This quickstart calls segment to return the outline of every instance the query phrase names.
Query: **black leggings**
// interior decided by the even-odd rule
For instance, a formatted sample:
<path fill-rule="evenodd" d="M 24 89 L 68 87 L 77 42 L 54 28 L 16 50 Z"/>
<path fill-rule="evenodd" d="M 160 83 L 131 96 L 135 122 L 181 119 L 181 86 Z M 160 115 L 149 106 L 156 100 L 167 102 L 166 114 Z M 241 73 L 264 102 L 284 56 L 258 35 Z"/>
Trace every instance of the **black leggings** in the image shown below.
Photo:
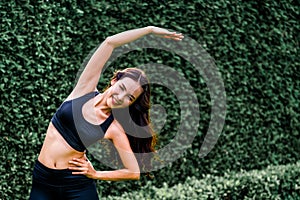
<path fill-rule="evenodd" d="M 72 171 L 67 169 L 62 169 L 58 170 L 49 168 L 45 166 L 37 160 L 35 164 L 33 172 L 33 176 L 32 187 L 30 195 L 30 200 L 99 200 L 98 196 L 94 179 L 90 179 L 83 175 L 72 175 Z"/>

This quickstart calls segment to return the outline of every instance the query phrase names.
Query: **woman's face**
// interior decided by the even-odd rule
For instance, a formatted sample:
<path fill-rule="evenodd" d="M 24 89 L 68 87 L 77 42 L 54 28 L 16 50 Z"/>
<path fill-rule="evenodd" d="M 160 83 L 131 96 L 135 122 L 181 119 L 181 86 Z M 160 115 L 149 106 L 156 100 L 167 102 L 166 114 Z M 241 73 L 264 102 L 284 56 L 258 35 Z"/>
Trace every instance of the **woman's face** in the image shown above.
<path fill-rule="evenodd" d="M 143 91 L 143 90 L 139 83 L 130 78 L 126 77 L 123 78 L 117 81 L 112 81 L 112 85 L 110 89 L 109 95 L 107 101 L 108 106 L 111 108 L 123 108 L 127 107 L 133 103 L 139 96 Z"/>

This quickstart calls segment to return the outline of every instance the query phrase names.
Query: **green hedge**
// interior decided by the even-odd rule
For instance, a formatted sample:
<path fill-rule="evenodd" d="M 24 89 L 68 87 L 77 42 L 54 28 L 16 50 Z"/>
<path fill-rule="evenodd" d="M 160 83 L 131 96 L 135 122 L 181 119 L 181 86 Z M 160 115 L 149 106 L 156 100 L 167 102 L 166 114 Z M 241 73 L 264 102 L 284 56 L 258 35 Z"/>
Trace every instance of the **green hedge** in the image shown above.
<path fill-rule="evenodd" d="M 214 58 L 225 84 L 227 105 L 227 114 L 224 128 L 216 146 L 206 157 L 200 159 L 198 154 L 210 120 L 210 97 L 204 80 L 188 61 L 171 53 L 159 50 L 143 50 L 131 52 L 115 61 L 105 73 L 98 86 L 103 86 L 111 71 L 129 66 L 135 66 L 152 62 L 167 65 L 184 74 L 197 94 L 200 110 L 199 130 L 190 148 L 186 150 L 182 157 L 159 171 L 153 172 L 154 180 L 147 180 L 143 177 L 141 181 L 113 183 L 99 182 L 98 187 L 101 196 L 120 195 L 122 191 L 135 191 L 149 182 L 156 187 L 163 187 L 164 181 L 170 186 L 185 182 L 186 177 L 202 178 L 209 174 L 222 177 L 229 169 L 233 171 L 263 169 L 270 165 L 282 165 L 297 162 L 300 158 L 299 124 L 300 112 L 299 33 L 300 29 L 298 21 L 299 5 L 296 1 L 287 0 L 281 1 L 225 1 L 200 0 L 189 2 L 181 0 L 176 2 L 166 1 L 137 2 L 132 0 L 123 2 L 115 1 L 72 0 L 56 1 L 40 1 L 20 0 L 20 1 L 0 1 L 0 96 L 0 124 L 1 168 L 0 199 L 27 199 L 31 182 L 31 172 L 45 136 L 47 125 L 56 109 L 72 89 L 76 75 L 85 57 L 106 37 L 119 32 L 134 28 L 152 25 L 160 26 L 181 32 L 194 39 Z M 181 119 L 178 113 L 178 102 L 172 95 L 172 91 L 164 92 L 165 88 L 153 86 L 153 103 L 159 103 L 170 111 L 163 130 L 159 134 L 161 147 L 170 142 L 177 132 L 175 124 Z M 108 168 L 93 160 L 95 167 L 100 170 Z"/>
<path fill-rule="evenodd" d="M 271 166 L 263 170 L 251 170 L 253 171 L 235 173 L 227 172 L 223 177 L 208 175 L 210 174 L 205 175 L 203 179 L 199 179 L 195 177 L 188 177 L 185 182 L 171 187 L 165 181 L 162 188 L 158 188 L 150 184 L 143 187 L 140 191 L 124 193 L 119 197 L 110 196 L 104 199 L 111 200 L 129 200 L 133 199 L 162 200 L 171 200 L 206 199 L 213 199 L 211 200 L 224 199 L 240 200 L 245 199 L 268 199 L 272 200 L 287 199 L 300 199 L 300 161 L 295 164 L 291 164 L 282 166 Z"/>

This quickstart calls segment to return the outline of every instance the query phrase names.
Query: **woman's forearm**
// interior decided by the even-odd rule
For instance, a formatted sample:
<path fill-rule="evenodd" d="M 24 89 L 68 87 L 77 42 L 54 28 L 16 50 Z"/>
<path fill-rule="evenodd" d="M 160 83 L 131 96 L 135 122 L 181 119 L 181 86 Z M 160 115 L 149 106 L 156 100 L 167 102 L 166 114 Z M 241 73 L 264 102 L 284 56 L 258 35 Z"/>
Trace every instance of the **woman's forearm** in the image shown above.
<path fill-rule="evenodd" d="M 117 47 L 118 47 L 136 40 L 146 35 L 151 33 L 152 31 L 152 27 L 150 26 L 146 27 L 137 29 L 130 30 L 116 34 L 117 35 L 110 36 L 106 39 L 109 44 L 116 48 Z"/>
<path fill-rule="evenodd" d="M 140 176 L 140 173 L 138 172 L 130 172 L 129 170 L 125 169 L 119 169 L 121 170 L 107 171 L 97 171 L 95 175 L 94 179 L 100 180 L 113 181 L 132 180 L 139 180 Z"/>

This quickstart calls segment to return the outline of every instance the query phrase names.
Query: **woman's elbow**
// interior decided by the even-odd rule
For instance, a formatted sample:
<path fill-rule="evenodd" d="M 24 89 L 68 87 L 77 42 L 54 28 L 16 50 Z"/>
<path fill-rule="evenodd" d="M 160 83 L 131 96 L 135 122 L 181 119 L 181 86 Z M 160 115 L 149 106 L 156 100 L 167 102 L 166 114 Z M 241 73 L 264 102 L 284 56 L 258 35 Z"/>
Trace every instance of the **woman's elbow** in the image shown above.
<path fill-rule="evenodd" d="M 140 173 L 135 173 L 137 172 L 133 173 L 132 172 L 131 179 L 132 180 L 139 180 L 140 178 Z"/>
<path fill-rule="evenodd" d="M 104 44 L 109 45 L 113 47 L 114 49 L 116 46 L 115 42 L 114 42 L 112 37 L 110 36 L 106 38 L 103 43 L 106 43 Z"/>
<path fill-rule="evenodd" d="M 135 170 L 131 169 L 133 170 L 129 170 L 130 175 L 129 175 L 131 180 L 139 180 L 140 178 L 140 171 L 137 167 Z"/>

